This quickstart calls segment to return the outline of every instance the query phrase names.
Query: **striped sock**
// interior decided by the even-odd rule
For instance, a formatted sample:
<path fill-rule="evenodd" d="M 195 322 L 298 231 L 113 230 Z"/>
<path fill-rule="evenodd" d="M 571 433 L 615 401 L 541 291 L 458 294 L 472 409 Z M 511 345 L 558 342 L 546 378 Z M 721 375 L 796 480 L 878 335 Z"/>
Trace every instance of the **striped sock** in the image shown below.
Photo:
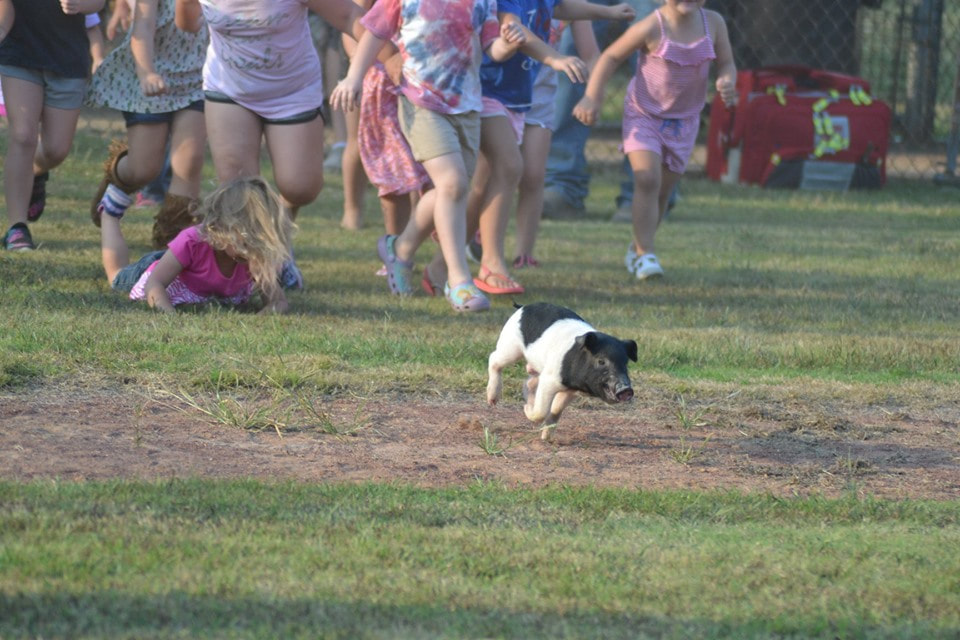
<path fill-rule="evenodd" d="M 99 206 L 100 211 L 116 218 L 122 218 L 127 209 L 133 203 L 133 197 L 111 183 L 107 187 L 101 200 Z"/>

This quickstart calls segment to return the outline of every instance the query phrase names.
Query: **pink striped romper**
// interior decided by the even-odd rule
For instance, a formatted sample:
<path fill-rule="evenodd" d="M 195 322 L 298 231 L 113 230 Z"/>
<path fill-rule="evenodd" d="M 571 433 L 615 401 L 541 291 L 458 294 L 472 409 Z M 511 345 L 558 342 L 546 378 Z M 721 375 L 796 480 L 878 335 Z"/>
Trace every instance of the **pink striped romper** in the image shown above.
<path fill-rule="evenodd" d="M 699 115 L 705 105 L 709 66 L 716 56 L 705 13 L 700 9 L 705 35 L 693 43 L 687 44 L 676 42 L 668 36 L 660 10 L 656 11 L 661 33 L 660 44 L 655 52 L 648 54 L 640 53 L 635 74 L 628 86 L 624 102 L 623 129 L 623 152 L 628 153 L 635 151 L 649 151 L 659 154 L 670 172 L 683 173 L 690 158 L 699 128 Z"/>

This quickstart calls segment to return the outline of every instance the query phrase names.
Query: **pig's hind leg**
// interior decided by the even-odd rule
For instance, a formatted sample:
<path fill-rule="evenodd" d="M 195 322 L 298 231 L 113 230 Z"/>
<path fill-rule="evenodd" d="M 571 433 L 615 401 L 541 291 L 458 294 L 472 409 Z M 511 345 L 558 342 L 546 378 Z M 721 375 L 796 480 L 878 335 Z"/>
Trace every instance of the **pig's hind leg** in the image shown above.
<path fill-rule="evenodd" d="M 508 341 L 499 340 L 496 348 L 490 355 L 488 361 L 487 403 L 494 406 L 502 396 L 502 369 L 522 359 L 523 351 L 521 345 L 505 343 Z"/>

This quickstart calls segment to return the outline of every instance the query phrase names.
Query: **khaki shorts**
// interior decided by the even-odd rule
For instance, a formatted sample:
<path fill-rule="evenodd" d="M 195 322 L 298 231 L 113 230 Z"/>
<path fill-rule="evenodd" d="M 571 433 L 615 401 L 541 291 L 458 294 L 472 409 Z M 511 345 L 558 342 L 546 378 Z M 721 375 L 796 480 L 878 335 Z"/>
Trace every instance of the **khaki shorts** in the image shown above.
<path fill-rule="evenodd" d="M 471 112 L 459 114 L 446 114 L 429 110 L 414 104 L 402 94 L 399 98 L 399 117 L 401 129 L 409 144 L 415 160 L 421 162 L 452 153 L 461 153 L 468 178 L 472 178 L 476 165 L 480 139 L 480 116 L 478 112 Z"/>

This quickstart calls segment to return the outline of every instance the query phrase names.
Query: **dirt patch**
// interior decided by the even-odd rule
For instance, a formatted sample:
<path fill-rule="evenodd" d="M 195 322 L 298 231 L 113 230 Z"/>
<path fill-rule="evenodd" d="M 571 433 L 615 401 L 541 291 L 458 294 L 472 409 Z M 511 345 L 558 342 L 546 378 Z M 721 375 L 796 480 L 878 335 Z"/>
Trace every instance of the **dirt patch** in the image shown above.
<path fill-rule="evenodd" d="M 524 420 L 519 397 L 491 410 L 476 397 L 385 396 L 361 400 L 346 396 L 323 399 L 321 406 L 329 421 L 327 434 L 316 424 L 282 430 L 247 430 L 212 421 L 185 403 L 130 394 L 43 390 L 0 397 L 0 478 L 17 481 L 45 478 L 70 480 L 145 479 L 184 477 L 291 479 L 308 482 L 388 481 L 430 487 L 461 485 L 480 479 L 498 481 L 512 487 L 560 484 L 656 489 L 734 490 L 782 495 L 838 495 L 851 491 L 884 498 L 960 498 L 960 407 L 954 402 L 932 408 L 834 407 L 808 403 L 701 402 L 698 408 L 651 394 L 625 407 L 610 407 L 589 399 L 578 400 L 566 411 L 552 442 L 543 442 Z"/>

